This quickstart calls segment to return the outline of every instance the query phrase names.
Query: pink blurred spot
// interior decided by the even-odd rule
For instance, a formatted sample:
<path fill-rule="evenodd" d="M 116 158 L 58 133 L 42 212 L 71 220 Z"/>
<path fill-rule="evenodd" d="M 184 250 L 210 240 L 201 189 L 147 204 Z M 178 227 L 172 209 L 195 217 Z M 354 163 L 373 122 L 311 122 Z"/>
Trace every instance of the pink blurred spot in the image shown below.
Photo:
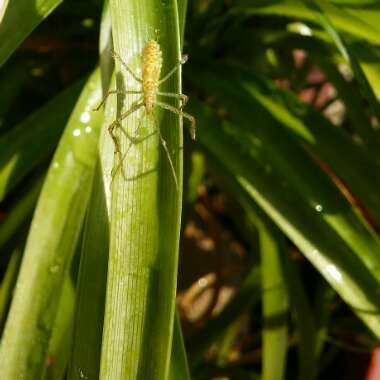
<path fill-rule="evenodd" d="M 372 353 L 371 357 L 366 376 L 365 380 L 380 380 L 380 348 L 376 348 Z"/>

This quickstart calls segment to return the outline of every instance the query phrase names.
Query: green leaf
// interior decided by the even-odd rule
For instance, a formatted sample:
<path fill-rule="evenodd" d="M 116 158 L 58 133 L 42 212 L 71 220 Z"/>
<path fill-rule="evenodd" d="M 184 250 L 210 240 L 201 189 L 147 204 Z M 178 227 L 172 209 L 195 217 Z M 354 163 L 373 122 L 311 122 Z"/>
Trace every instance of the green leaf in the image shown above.
<path fill-rule="evenodd" d="M 184 34 L 185 30 L 185 26 L 186 16 L 188 4 L 188 0 L 177 0 L 178 8 L 179 25 L 180 31 L 180 35 L 181 43 L 180 41 L 181 49 L 182 51 L 183 46 Z"/>
<path fill-rule="evenodd" d="M 109 4 L 109 0 L 105 0 L 104 2 L 101 21 L 99 41 L 100 68 L 101 69 L 102 83 L 103 95 L 108 91 L 112 75 L 114 68 L 114 62 L 112 58 L 112 54 L 113 44 L 112 40 L 111 17 L 110 8 Z"/>
<path fill-rule="evenodd" d="M 19 195 L 17 202 L 15 202 L 7 212 L 6 215 L 5 220 L 0 223 L 0 247 L 2 247 L 31 216 L 33 212 L 36 202 L 40 193 L 41 188 L 43 180 L 43 177 L 40 177 L 31 182 L 24 193 Z"/>
<path fill-rule="evenodd" d="M 64 379 L 70 354 L 70 349 L 72 341 L 72 334 L 73 316 L 75 301 L 75 291 L 72 276 L 68 271 L 65 277 L 57 311 L 57 316 L 55 320 L 49 345 L 46 368 L 42 380 L 60 380 Z"/>
<path fill-rule="evenodd" d="M 277 139 L 273 138 L 267 143 L 263 137 L 268 133 L 268 125 L 260 123 L 262 115 L 257 114 L 256 125 L 265 132 L 261 134 L 255 129 L 256 137 L 252 139 L 237 127 L 221 121 L 205 107 L 193 101 L 191 109 L 197 114 L 200 121 L 200 140 L 210 153 L 226 166 L 243 188 L 275 222 L 285 234 L 289 237 L 366 324 L 376 336 L 380 338 L 380 319 L 377 313 L 380 306 L 378 295 L 378 258 L 379 247 L 377 242 L 363 227 L 362 223 L 331 183 L 323 179 L 322 173 L 287 139 L 277 134 Z M 252 105 L 248 106 L 239 94 L 234 94 L 233 100 L 239 102 L 240 111 L 246 108 L 252 113 Z M 318 190 L 318 203 L 313 205 L 313 188 Z M 314 176 L 319 184 L 313 185 L 313 180 L 308 176 Z M 282 166 L 284 156 L 290 165 Z M 362 247 L 368 243 L 372 246 L 365 251 Z M 315 209 L 317 204 L 323 205 L 323 210 Z M 301 165 L 291 158 L 296 156 Z M 321 200 L 327 194 L 333 197 Z M 271 166 L 269 171 L 267 166 L 269 158 Z M 347 235 L 349 229 L 355 236 Z M 295 169 L 299 174 L 291 173 Z M 308 182 L 302 185 L 304 179 Z M 229 92 L 223 91 L 224 96 Z"/>
<path fill-rule="evenodd" d="M 288 298 L 283 266 L 282 260 L 281 244 L 279 243 L 282 239 L 281 235 L 273 226 L 269 226 L 259 222 L 257 224 L 259 232 L 261 256 L 262 276 L 263 306 L 263 359 L 262 380 L 280 380 L 285 378 L 286 358 L 288 334 L 287 318 L 288 308 Z"/>
<path fill-rule="evenodd" d="M 83 85 L 83 80 L 71 86 L 55 97 L 49 102 L 12 129 L 0 137 L 0 200 L 4 199 L 5 195 L 9 193 L 31 170 L 50 156 L 59 140 L 63 129 L 69 117 L 80 90 Z"/>
<path fill-rule="evenodd" d="M 380 168 L 373 156 L 363 146 L 356 143 L 342 130 L 333 126 L 330 122 L 316 111 L 301 102 L 296 95 L 277 86 L 263 77 L 257 76 L 245 69 L 234 65 L 225 65 L 222 73 L 232 72 L 236 74 L 234 79 L 267 111 L 279 123 L 278 128 L 285 128 L 298 139 L 302 144 L 306 144 L 313 153 L 320 158 L 348 185 L 351 190 L 363 203 L 375 218 L 380 222 L 380 199 L 377 195 L 376 190 L 380 183 Z M 258 107 L 256 111 L 262 113 Z M 283 132 L 277 131 L 278 135 Z"/>
<path fill-rule="evenodd" d="M 294 312 L 296 325 L 296 333 L 299 340 L 298 349 L 298 357 L 299 363 L 298 378 L 302 380 L 306 379 L 311 380 L 315 379 L 317 375 L 318 364 L 317 329 L 315 317 L 307 295 L 305 287 L 301 278 L 301 274 L 296 264 L 286 257 L 285 258 L 285 271 L 286 281 L 289 291 L 291 307 Z"/>
<path fill-rule="evenodd" d="M 242 12 L 246 14 L 254 14 L 271 15 L 299 18 L 314 22 L 318 21 L 315 14 L 307 7 L 306 2 L 299 0 L 262 1 L 256 2 L 249 0 L 238 0 L 235 4 L 234 12 Z M 336 6 L 327 1 L 323 0 L 317 2 L 324 6 L 329 17 L 331 18 L 338 28 L 357 37 L 365 39 L 374 44 L 380 44 L 380 28 L 378 24 L 374 22 L 368 23 L 366 17 L 361 18 L 357 17 L 357 12 L 349 13 L 344 8 Z"/>
<path fill-rule="evenodd" d="M 101 114 L 90 114 L 91 110 L 99 103 L 101 95 L 100 74 L 97 70 L 88 80 L 67 125 L 47 175 L 33 219 L 24 254 L 16 289 L 0 346 L 0 364 L 3 377 L 9 379 L 33 379 L 40 378 L 44 369 L 48 347 L 56 314 L 63 281 L 76 246 L 88 200 L 95 162 Z"/>
<path fill-rule="evenodd" d="M 259 231 L 263 229 L 269 232 L 276 242 L 276 248 L 281 249 L 281 257 L 278 257 L 277 265 L 281 265 L 273 270 L 273 274 L 269 267 L 262 269 L 268 271 L 265 275 L 267 279 L 262 278 L 262 287 L 266 281 L 273 281 L 277 270 L 278 286 L 274 288 L 275 292 L 262 292 L 264 303 L 266 297 L 272 297 L 277 298 L 278 293 L 285 293 L 282 299 L 274 303 L 274 307 L 284 307 L 285 312 L 290 298 L 290 305 L 296 317 L 296 328 L 299 341 L 298 347 L 299 365 L 299 370 L 298 379 L 315 379 L 317 369 L 316 324 L 313 312 L 307 296 L 298 270 L 285 251 L 285 244 L 283 236 L 279 232 L 277 228 L 265 214 L 257 205 L 255 201 L 246 193 L 244 189 L 235 179 L 231 180 L 234 176 L 225 166 L 216 165 L 214 156 L 212 165 L 214 176 L 217 172 L 218 177 L 223 178 L 223 188 L 227 190 L 233 198 L 237 200 L 244 211 L 246 216 L 249 230 L 246 237 L 249 241 L 251 236 L 253 236 L 253 226 L 257 226 Z M 270 364 L 270 359 L 264 357 L 264 361 L 267 360 L 266 373 L 264 368 L 265 376 L 274 368 L 278 369 L 277 376 L 281 375 L 281 362 L 280 358 L 285 359 L 286 351 L 286 346 L 281 338 L 284 338 L 286 327 L 280 324 L 273 331 L 274 336 L 278 335 L 279 339 L 274 342 L 268 342 L 268 356 L 272 350 L 277 352 L 275 363 Z M 262 265 L 265 265 L 266 258 L 262 258 Z M 266 252 L 261 252 L 261 256 L 265 256 Z"/>
<path fill-rule="evenodd" d="M 38 25 L 45 18 L 63 1 L 61 0 L 18 0 L 17 2 L 13 1 L 9 3 L 3 18 L 0 24 L 0 68 L 13 52 L 20 44 Z"/>
<path fill-rule="evenodd" d="M 8 264 L 7 268 L 2 280 L 0 288 L 0 324 L 2 328 L 5 320 L 10 302 L 12 297 L 12 293 L 15 285 L 18 272 L 22 256 L 22 247 L 17 247 L 12 253 L 11 257 Z"/>
<path fill-rule="evenodd" d="M 109 138 L 107 129 L 104 129 L 100 139 L 99 159 L 96 167 L 92 191 L 89 203 L 85 226 L 78 279 L 73 341 L 73 346 L 68 375 L 69 380 L 88 378 L 99 378 L 105 299 L 107 275 L 109 240 L 109 196 L 108 198 L 111 181 L 110 175 L 102 177 L 104 173 L 111 173 L 113 161 L 113 146 L 112 142 Z M 104 124 L 110 123 L 113 116 L 110 112 L 106 112 Z"/>
<path fill-rule="evenodd" d="M 107 276 L 109 241 L 109 203 L 106 199 L 111 185 L 111 178 L 107 174 L 111 173 L 113 161 L 112 152 L 114 148 L 108 135 L 108 131 L 105 127 L 100 135 L 96 169 L 86 219 L 80 261 L 77 289 L 74 324 L 73 345 L 69 365 L 68 380 L 76 379 L 80 380 L 87 377 L 92 379 L 99 378 L 100 362 Z M 107 92 L 111 81 L 114 64 L 111 54 L 112 43 L 111 22 L 111 16 L 108 0 L 105 0 L 103 10 L 101 24 L 99 47 L 101 78 L 103 95 Z M 113 121 L 113 115 L 108 110 L 102 123 L 107 126 Z M 108 143 L 108 147 L 104 146 Z"/>
<path fill-rule="evenodd" d="M 380 249 L 379 240 L 368 226 L 341 194 L 327 175 L 315 162 L 303 146 L 278 125 L 277 121 L 270 112 L 262 108 L 243 86 L 239 85 L 242 78 L 237 70 L 229 70 L 222 66 L 215 65 L 207 71 L 205 63 L 202 70 L 196 70 L 192 79 L 199 86 L 204 86 L 207 77 L 207 91 L 212 93 L 222 105 L 226 106 L 238 126 L 237 132 L 241 130 L 240 142 L 256 157 L 257 163 L 270 174 L 273 168 L 273 173 L 284 187 L 291 186 L 297 190 L 308 209 L 311 218 L 327 223 L 353 250 L 367 266 L 377 278 L 380 278 L 380 263 L 378 253 Z M 255 115 L 254 123 L 251 115 Z"/>
<path fill-rule="evenodd" d="M 182 139 L 179 117 L 160 110 L 155 113 L 158 123 L 151 117 L 145 117 L 145 109 L 140 110 L 122 121 L 115 131 L 122 158 L 116 155 L 111 192 L 111 211 L 110 242 L 106 304 L 104 321 L 100 379 L 113 378 L 122 379 L 145 378 L 166 379 L 168 374 L 174 316 L 182 188 L 182 153 L 180 149 Z M 151 0 L 111 0 L 112 28 L 115 50 L 135 71 L 139 64 L 138 58 L 147 40 L 158 39 L 163 55 L 163 73 L 167 72 L 180 60 L 180 43 L 176 1 L 161 3 Z M 135 89 L 139 85 L 122 68 L 118 60 L 116 66 L 117 89 Z M 178 72 L 161 90 L 180 93 L 180 78 Z M 166 141 L 179 185 L 177 190 L 174 176 L 170 168 L 168 157 L 160 142 L 158 128 Z M 129 95 L 115 107 L 118 115 L 127 111 L 136 98 Z M 139 140 L 130 142 L 126 135 Z M 107 153 L 113 156 L 113 149 Z M 141 30 L 141 21 L 145 26 Z M 123 160 L 126 153 L 128 159 Z M 126 133 L 120 132 L 121 127 Z"/>
<path fill-rule="evenodd" d="M 0 24 L 7 8 L 9 0 L 5 0 L 1 3 L 0 8 Z"/>
<path fill-rule="evenodd" d="M 184 380 L 190 380 L 191 378 L 187 360 L 186 351 L 183 338 L 180 320 L 178 312 L 176 312 L 174 322 L 173 343 L 170 364 L 169 376 L 169 380 L 175 380 L 179 379 Z"/>
<path fill-rule="evenodd" d="M 325 14 L 326 10 L 318 5 L 319 4 L 311 1 L 309 7 L 314 10 L 321 24 L 332 39 L 345 60 L 351 67 L 359 83 L 362 94 L 368 101 L 377 120 L 380 120 L 380 105 L 373 90 L 364 73 L 351 48 L 339 34 Z M 378 152 L 380 144 L 379 132 L 374 129 L 367 132 L 363 137 L 363 140 L 373 147 L 374 151 Z"/>

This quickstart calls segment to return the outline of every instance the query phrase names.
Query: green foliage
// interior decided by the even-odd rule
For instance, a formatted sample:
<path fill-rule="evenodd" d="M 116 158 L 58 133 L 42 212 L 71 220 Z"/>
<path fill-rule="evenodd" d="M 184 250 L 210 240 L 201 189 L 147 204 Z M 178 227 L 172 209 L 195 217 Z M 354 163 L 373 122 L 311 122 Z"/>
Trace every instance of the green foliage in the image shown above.
<path fill-rule="evenodd" d="M 2 331 L 0 350 L 0 379 L 209 379 L 220 376 L 232 379 L 282 379 L 355 378 L 355 372 L 340 365 L 343 352 L 355 359 L 354 349 L 370 352 L 380 341 L 380 127 L 380 9 L 376 0 L 268 0 L 240 0 L 229 2 L 214 0 L 131 0 L 89 1 L 19 0 L 0 3 L 0 213 L 0 324 Z M 182 118 L 156 106 L 153 117 L 147 116 L 143 107 L 121 120 L 110 135 L 108 127 L 136 104 L 137 95 L 109 95 L 104 109 L 94 110 L 109 90 L 128 91 L 140 86 L 111 55 L 113 49 L 137 72 L 141 67 L 141 54 L 147 40 L 157 39 L 163 52 L 163 75 L 179 62 L 182 50 L 191 57 L 184 68 L 184 93 L 191 95 L 185 110 L 197 119 L 197 142 L 182 137 Z M 181 224 L 184 241 L 180 252 L 196 264 L 196 249 L 189 248 L 189 230 L 193 229 L 193 246 L 202 247 L 202 236 L 209 234 L 218 264 L 211 271 L 204 258 L 199 268 L 182 267 L 179 283 L 190 277 L 200 287 L 199 273 L 212 272 L 216 278 L 209 307 L 196 323 L 188 315 L 194 304 L 175 311 Z M 228 239 L 242 247 L 243 266 L 230 287 L 226 285 L 230 267 L 224 256 L 235 247 Z M 182 94 L 181 69 L 159 90 Z M 229 302 L 221 296 L 226 289 L 233 289 Z M 204 223 L 198 232 L 193 227 L 200 218 Z M 180 107 L 178 99 L 169 99 L 169 105 Z M 193 290 L 181 290 L 187 300 Z M 223 198 L 223 209 L 214 205 Z"/>

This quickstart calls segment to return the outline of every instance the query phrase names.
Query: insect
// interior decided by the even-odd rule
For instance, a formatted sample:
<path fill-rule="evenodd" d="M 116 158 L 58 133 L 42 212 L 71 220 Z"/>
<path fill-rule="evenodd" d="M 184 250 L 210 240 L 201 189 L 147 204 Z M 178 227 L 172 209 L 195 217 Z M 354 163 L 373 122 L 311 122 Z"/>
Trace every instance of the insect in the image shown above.
<path fill-rule="evenodd" d="M 119 61 L 125 69 L 141 86 L 139 90 L 112 90 L 107 93 L 102 101 L 95 110 L 99 110 L 110 94 L 139 94 L 141 95 L 137 102 L 133 104 L 129 110 L 119 116 L 108 128 L 108 130 L 114 142 L 115 148 L 115 153 L 121 155 L 118 139 L 115 133 L 115 128 L 120 125 L 121 121 L 142 107 L 145 109 L 145 113 L 149 115 L 153 113 L 156 106 L 172 112 L 189 120 L 190 122 L 190 134 L 192 139 L 195 140 L 196 134 L 196 125 L 195 118 L 182 110 L 188 99 L 186 95 L 166 92 L 161 92 L 159 87 L 173 75 L 180 66 L 186 62 L 188 57 L 185 54 L 178 63 L 165 75 L 161 79 L 162 59 L 162 52 L 159 43 L 154 40 L 148 40 L 144 46 L 142 56 L 142 74 L 141 78 L 128 66 L 116 52 L 113 52 L 114 59 Z M 177 188 L 178 190 L 178 182 L 172 160 L 167 145 L 158 128 L 157 129 L 161 143 L 167 155 Z M 160 97 L 178 98 L 181 102 L 181 106 L 178 108 L 157 99 Z"/>

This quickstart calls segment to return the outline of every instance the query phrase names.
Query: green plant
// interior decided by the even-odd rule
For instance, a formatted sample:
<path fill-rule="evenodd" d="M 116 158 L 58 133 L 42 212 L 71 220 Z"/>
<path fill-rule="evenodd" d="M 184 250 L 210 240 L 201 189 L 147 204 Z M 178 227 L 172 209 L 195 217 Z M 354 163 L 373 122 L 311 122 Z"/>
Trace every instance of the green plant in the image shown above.
<path fill-rule="evenodd" d="M 339 358 L 345 350 L 362 349 L 369 352 L 380 342 L 380 227 L 379 167 L 380 11 L 377 0 L 290 0 L 266 1 L 170 0 L 162 2 L 151 0 L 23 1 L 2 3 L 0 14 L 0 137 L 1 260 L 0 317 L 3 327 L 0 349 L 0 377 L 8 379 L 190 379 L 230 378 L 315 379 L 328 375 L 349 379 L 356 375 L 341 368 Z M 163 73 L 175 65 L 184 50 L 191 58 L 183 69 L 186 92 L 191 95 L 186 110 L 197 119 L 198 137 L 194 144 L 182 133 L 182 119 L 164 110 L 155 109 L 155 118 L 144 118 L 144 106 L 126 118 L 114 129 L 116 145 L 107 128 L 136 102 L 134 95 L 109 96 L 104 109 L 95 110 L 108 90 L 134 89 L 137 83 L 112 57 L 113 48 L 134 70 L 141 68 L 140 55 L 147 40 L 157 39 L 163 52 Z M 219 261 L 210 304 L 197 324 L 188 320 L 183 338 L 175 303 L 181 222 L 183 234 L 197 221 L 210 236 Z M 228 265 L 225 260 L 228 243 L 225 231 L 244 248 L 244 263 L 230 301 L 219 311 L 215 308 L 225 287 Z M 164 85 L 163 91 L 181 93 L 181 70 Z M 158 129 L 167 145 L 170 161 L 160 141 Z M 188 267 L 181 269 L 194 277 L 198 268 Z M 222 196 L 223 211 L 213 205 Z M 195 253 L 184 244 L 184 257 Z M 199 231 L 194 240 L 202 246 Z M 190 309 L 182 308 L 184 320 Z"/>

